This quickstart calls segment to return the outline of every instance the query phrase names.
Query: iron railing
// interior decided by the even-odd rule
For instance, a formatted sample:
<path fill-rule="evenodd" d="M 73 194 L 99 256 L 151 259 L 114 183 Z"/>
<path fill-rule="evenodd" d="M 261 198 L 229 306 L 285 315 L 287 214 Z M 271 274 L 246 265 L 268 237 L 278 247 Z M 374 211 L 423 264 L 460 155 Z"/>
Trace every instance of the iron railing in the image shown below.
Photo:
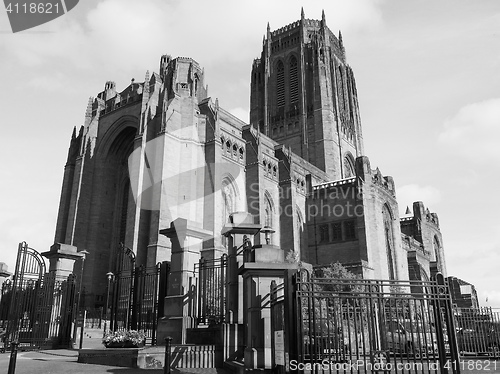
<path fill-rule="evenodd" d="M 227 256 L 223 255 L 218 259 L 212 259 L 208 260 L 201 258 L 198 264 L 195 264 L 195 273 L 198 278 L 198 285 L 197 316 L 198 324 L 219 324 L 224 322 L 225 316 L 226 300 L 227 262 Z"/>
<path fill-rule="evenodd" d="M 464 356 L 479 356 L 486 355 L 495 358 L 500 358 L 500 311 L 490 308 L 455 308 L 454 313 L 456 324 L 456 333 L 459 351 Z"/>
<path fill-rule="evenodd" d="M 442 373 L 448 363 L 448 373 L 460 373 L 459 363 L 454 368 L 452 362 L 459 362 L 450 294 L 442 276 L 435 282 L 398 281 L 388 280 L 334 279 L 313 277 L 306 271 L 301 271 L 294 277 L 294 289 L 296 318 L 290 331 L 297 331 L 296 339 L 297 351 L 292 353 L 296 363 L 308 364 L 318 372 L 344 372 L 346 368 L 345 363 L 356 363 L 354 371 L 352 364 L 347 372 L 368 372 L 376 371 L 432 373 Z"/>

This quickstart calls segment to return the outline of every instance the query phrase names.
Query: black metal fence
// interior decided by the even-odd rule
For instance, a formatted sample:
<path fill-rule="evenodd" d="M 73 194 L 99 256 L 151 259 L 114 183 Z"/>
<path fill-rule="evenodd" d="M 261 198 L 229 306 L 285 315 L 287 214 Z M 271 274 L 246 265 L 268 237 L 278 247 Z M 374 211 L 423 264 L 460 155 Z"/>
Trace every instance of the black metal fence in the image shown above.
<path fill-rule="evenodd" d="M 117 254 L 117 261 L 111 295 L 111 315 L 110 328 L 115 331 L 122 330 L 139 330 L 144 332 L 146 336 L 146 344 L 156 345 L 156 333 L 158 318 L 163 316 L 163 301 L 168 285 L 168 275 L 171 269 L 168 262 L 159 263 L 152 267 L 136 266 L 136 260 L 133 251 L 121 244 Z"/>
<path fill-rule="evenodd" d="M 113 296 L 111 309 L 111 327 L 114 331 L 123 330 L 139 330 L 144 332 L 146 336 L 146 342 L 153 345 L 156 345 L 156 330 L 158 318 L 159 284 L 161 265 L 160 263 L 153 267 L 148 268 L 140 266 L 117 274 L 113 287 Z"/>
<path fill-rule="evenodd" d="M 56 278 L 55 273 L 47 273 L 43 257 L 35 250 L 29 247 L 26 242 L 21 242 L 18 248 L 16 266 L 13 278 L 5 281 L 2 285 L 0 304 L 0 325 L 5 331 L 3 339 L 8 344 L 13 341 L 19 341 L 19 347 L 23 349 L 31 349 L 65 347 L 70 347 L 71 331 L 71 326 L 73 319 L 73 309 L 75 297 L 75 278 L 72 274 L 66 278 Z"/>
<path fill-rule="evenodd" d="M 105 312 L 103 307 L 98 307 L 100 308 L 85 308 L 85 316 L 86 314 L 85 323 L 85 329 L 100 329 L 102 328 L 104 324 Z"/>
<path fill-rule="evenodd" d="M 216 324 L 223 323 L 225 317 L 226 295 L 227 267 L 227 256 L 223 255 L 220 259 L 207 259 L 201 258 L 198 264 L 195 264 L 195 272 L 198 278 L 198 287 L 197 314 L 198 324 Z"/>
<path fill-rule="evenodd" d="M 75 292 L 75 279 L 72 275 L 66 280 L 57 280 L 53 273 L 46 273 L 42 280 L 26 279 L 17 282 L 10 280 L 5 281 L 2 286 L 2 298 L 0 302 L 0 308 L 2 315 L 2 327 L 6 329 L 6 342 L 18 340 L 22 349 L 33 349 L 63 347 L 69 347 L 71 338 L 71 325 L 73 317 L 72 311 Z"/>
<path fill-rule="evenodd" d="M 454 312 L 456 324 L 456 333 L 459 351 L 464 356 L 480 356 L 485 355 L 495 358 L 500 358 L 500 312 L 491 308 L 455 308 Z"/>
<path fill-rule="evenodd" d="M 301 271 L 294 276 L 289 287 L 293 289 L 294 319 L 284 330 L 291 342 L 289 349 L 290 356 L 289 369 L 315 373 L 359 372 L 364 373 L 378 372 L 405 373 L 459 373 L 460 369 L 451 299 L 443 277 L 439 275 L 436 282 L 392 281 L 380 281 L 353 279 L 334 279 L 313 277 L 306 271 Z"/>

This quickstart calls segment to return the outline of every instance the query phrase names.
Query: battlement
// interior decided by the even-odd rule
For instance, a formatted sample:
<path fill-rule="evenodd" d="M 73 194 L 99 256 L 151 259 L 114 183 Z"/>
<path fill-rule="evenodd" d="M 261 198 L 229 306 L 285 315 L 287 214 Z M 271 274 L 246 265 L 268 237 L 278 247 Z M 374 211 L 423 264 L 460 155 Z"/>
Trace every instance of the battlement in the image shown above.
<path fill-rule="evenodd" d="M 102 116 L 118 109 L 132 103 L 136 103 L 141 101 L 144 88 L 144 82 L 136 83 L 134 79 L 132 79 L 130 85 L 121 92 L 117 92 L 115 82 L 111 81 L 106 81 L 104 91 L 100 92 L 92 104 L 90 116 L 92 117 L 96 116 L 98 110 L 100 110 L 99 115 Z"/>
<path fill-rule="evenodd" d="M 300 26 L 300 20 L 289 24 L 276 30 L 271 32 L 271 36 L 274 37 L 281 36 L 281 35 L 291 31 L 294 30 Z"/>
<path fill-rule="evenodd" d="M 259 67 L 261 64 L 261 59 L 259 58 L 255 58 L 257 59 L 254 59 L 252 67 L 255 68 L 255 67 Z"/>
<path fill-rule="evenodd" d="M 197 61 L 192 58 L 188 57 L 178 57 L 174 59 L 173 60 L 173 61 L 182 62 L 186 62 L 191 63 L 197 68 L 201 70 L 201 67 Z"/>

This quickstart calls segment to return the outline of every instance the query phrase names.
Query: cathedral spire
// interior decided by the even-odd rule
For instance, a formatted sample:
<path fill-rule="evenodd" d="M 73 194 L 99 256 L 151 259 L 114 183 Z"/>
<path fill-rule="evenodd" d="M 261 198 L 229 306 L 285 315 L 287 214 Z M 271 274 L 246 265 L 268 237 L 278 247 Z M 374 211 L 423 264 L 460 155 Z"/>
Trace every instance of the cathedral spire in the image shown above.
<path fill-rule="evenodd" d="M 144 87 L 143 92 L 145 92 L 149 93 L 149 85 L 150 77 L 149 70 L 147 70 L 145 76 Z"/>
<path fill-rule="evenodd" d="M 305 15 L 303 7 L 301 7 L 301 20 L 304 20 L 305 19 Z"/>
<path fill-rule="evenodd" d="M 91 118 L 92 114 L 92 107 L 93 99 L 94 98 L 90 97 L 89 98 L 86 110 L 85 117 L 87 118 Z"/>
<path fill-rule="evenodd" d="M 268 21 L 267 26 L 267 37 L 269 40 L 271 32 L 270 29 L 270 25 Z"/>
<path fill-rule="evenodd" d="M 321 23 L 322 21 L 322 26 L 326 26 L 326 19 L 324 9 L 322 9 L 322 19 Z"/>

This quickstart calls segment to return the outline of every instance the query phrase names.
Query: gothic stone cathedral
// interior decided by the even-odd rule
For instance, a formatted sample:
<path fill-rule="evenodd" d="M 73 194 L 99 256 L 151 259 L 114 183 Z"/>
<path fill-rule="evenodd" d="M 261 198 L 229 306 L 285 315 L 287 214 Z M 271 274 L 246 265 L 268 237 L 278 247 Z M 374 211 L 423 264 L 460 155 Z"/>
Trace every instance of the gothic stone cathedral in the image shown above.
<path fill-rule="evenodd" d="M 221 231 L 232 212 L 248 212 L 263 229 L 253 238 L 254 244 L 269 243 L 280 247 L 286 256 L 298 258 L 313 265 L 326 265 L 337 261 L 364 278 L 393 279 L 427 279 L 436 271 L 446 274 L 442 239 L 437 215 L 428 211 L 421 202 L 414 203 L 412 215 L 400 219 L 393 178 L 373 168 L 364 152 L 357 92 L 353 71 L 347 63 L 341 33 L 337 36 L 327 27 L 324 13 L 321 20 L 305 19 L 303 12 L 300 20 L 274 31 L 268 26 L 260 58 L 254 60 L 251 73 L 250 125 L 233 116 L 208 96 L 202 67 L 192 58 L 161 56 L 159 73 L 146 74 L 144 82 L 132 82 L 124 91 L 118 92 L 114 82 L 106 82 L 104 90 L 89 100 L 84 125 L 72 135 L 64 176 L 54 243 L 70 244 L 88 252 L 83 277 L 86 306 L 103 306 L 106 287 L 106 273 L 114 268 L 120 242 L 135 252 L 137 264 L 148 266 L 171 259 L 171 241 L 159 231 L 168 228 L 175 219 L 182 218 L 205 233 L 201 246 L 201 257 L 216 258 L 227 252 L 227 243 Z"/>

